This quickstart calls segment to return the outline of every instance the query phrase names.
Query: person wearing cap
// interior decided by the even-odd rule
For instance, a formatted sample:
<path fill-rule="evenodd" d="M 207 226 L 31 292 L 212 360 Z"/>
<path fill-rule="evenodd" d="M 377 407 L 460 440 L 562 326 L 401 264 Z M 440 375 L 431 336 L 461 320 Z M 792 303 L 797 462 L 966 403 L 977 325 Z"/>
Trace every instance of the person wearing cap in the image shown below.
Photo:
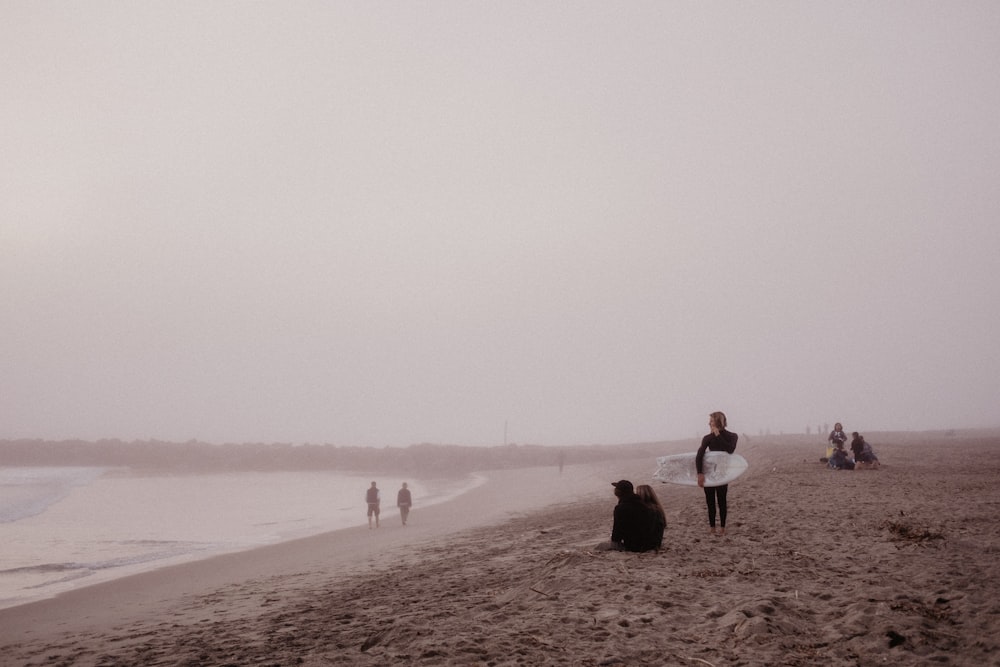
<path fill-rule="evenodd" d="M 712 412 L 709 417 L 709 425 L 712 432 L 704 436 L 696 457 L 697 484 L 704 489 L 706 500 L 710 530 L 712 534 L 716 534 L 716 524 L 717 508 L 721 529 L 720 535 L 725 535 L 726 529 L 728 484 L 714 487 L 706 487 L 703 467 L 705 451 L 725 451 L 732 454 L 737 446 L 738 435 L 726 430 L 727 422 L 725 414 L 721 412 Z"/>
<path fill-rule="evenodd" d="M 613 550 L 639 552 L 646 551 L 652 548 L 649 537 L 651 532 L 650 528 L 653 518 L 650 511 L 639 497 L 635 494 L 633 484 L 628 480 L 621 480 L 612 483 L 618 501 L 613 513 L 613 524 L 610 542 L 599 545 L 598 550 Z"/>

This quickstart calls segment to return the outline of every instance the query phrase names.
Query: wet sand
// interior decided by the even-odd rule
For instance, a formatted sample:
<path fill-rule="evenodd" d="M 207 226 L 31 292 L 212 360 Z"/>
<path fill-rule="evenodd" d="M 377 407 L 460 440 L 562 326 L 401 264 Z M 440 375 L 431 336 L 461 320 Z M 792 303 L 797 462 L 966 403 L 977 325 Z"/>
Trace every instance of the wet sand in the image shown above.
<path fill-rule="evenodd" d="M 884 465 L 878 470 L 830 471 L 817 460 L 824 450 L 817 436 L 743 440 L 738 449 L 750 462 L 750 471 L 731 486 L 728 536 L 709 535 L 703 497 L 699 489 L 654 484 L 667 509 L 668 527 L 662 552 L 641 554 L 596 552 L 591 547 L 608 536 L 613 499 L 609 481 L 623 477 L 648 484 L 656 463 L 635 458 L 594 468 L 580 466 L 491 473 L 491 482 L 456 501 L 415 512 L 405 529 L 390 510 L 380 530 L 353 529 L 179 566 L 79 590 L 53 599 L 0 611 L 0 664 L 7 665 L 538 665 L 854 665 L 1000 665 L 1000 576 L 994 563 L 1000 551 L 1000 527 L 994 514 L 1000 505 L 1000 438 L 994 435 L 874 434 L 868 436 Z"/>

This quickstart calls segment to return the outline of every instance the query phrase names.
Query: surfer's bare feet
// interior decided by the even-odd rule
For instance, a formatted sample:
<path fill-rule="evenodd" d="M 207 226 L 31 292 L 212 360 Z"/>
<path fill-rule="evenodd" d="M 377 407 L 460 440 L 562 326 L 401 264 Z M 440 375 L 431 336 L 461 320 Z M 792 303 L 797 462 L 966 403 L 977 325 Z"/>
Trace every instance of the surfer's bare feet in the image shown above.
<path fill-rule="evenodd" d="M 716 527 L 712 526 L 711 528 L 710 526 L 710 534 L 715 535 L 717 534 Z"/>
<path fill-rule="evenodd" d="M 720 536 L 725 536 L 726 534 L 726 530 L 723 526 L 720 530 Z"/>

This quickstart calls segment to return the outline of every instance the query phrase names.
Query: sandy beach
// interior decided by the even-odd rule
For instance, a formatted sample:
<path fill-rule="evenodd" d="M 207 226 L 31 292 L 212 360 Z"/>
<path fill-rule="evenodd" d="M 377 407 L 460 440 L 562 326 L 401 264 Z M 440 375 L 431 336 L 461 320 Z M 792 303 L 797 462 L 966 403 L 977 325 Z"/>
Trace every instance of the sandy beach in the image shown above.
<path fill-rule="evenodd" d="M 790 436 L 742 439 L 738 449 L 750 462 L 750 471 L 730 487 L 729 535 L 709 536 L 703 497 L 699 489 L 654 484 L 667 510 L 668 526 L 662 552 L 639 554 L 596 552 L 591 547 L 608 536 L 614 499 L 609 481 L 623 477 L 649 484 L 656 462 L 632 458 L 604 465 L 490 472 L 490 482 L 455 501 L 415 512 L 405 529 L 391 510 L 379 531 L 357 528 L 169 568 L 74 591 L 52 599 L 0 611 L 0 664 L 7 665 L 628 665 L 1000 665 L 1000 576 L 994 563 L 1000 552 L 1000 528 L 994 515 L 1000 503 L 1000 435 L 962 434 L 867 434 L 883 464 L 879 470 L 831 471 L 821 464 L 822 439 Z"/>

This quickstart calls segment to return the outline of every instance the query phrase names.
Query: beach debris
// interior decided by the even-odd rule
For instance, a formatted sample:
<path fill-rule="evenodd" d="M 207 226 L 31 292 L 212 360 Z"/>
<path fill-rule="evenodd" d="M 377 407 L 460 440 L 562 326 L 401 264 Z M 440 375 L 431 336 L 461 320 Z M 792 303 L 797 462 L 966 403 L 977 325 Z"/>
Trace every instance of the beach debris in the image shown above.
<path fill-rule="evenodd" d="M 925 528 L 921 528 L 906 522 L 887 521 L 883 526 L 900 539 L 916 542 L 922 542 L 932 540 L 939 540 L 944 539 L 944 534 Z"/>
<path fill-rule="evenodd" d="M 574 558 L 578 553 L 567 549 L 559 551 L 556 555 L 549 559 L 544 565 L 546 567 L 558 561 L 558 566 L 563 566 L 574 562 L 575 558 Z M 587 555 L 594 556 L 594 554 L 587 552 L 582 552 Z"/>
<path fill-rule="evenodd" d="M 556 650 L 565 651 L 565 648 L 535 634 L 529 635 L 529 637 L 539 644 L 548 648 Z"/>
<path fill-rule="evenodd" d="M 894 630 L 890 629 L 886 634 L 889 639 L 889 647 L 893 648 L 905 642 L 907 638 Z"/>
<path fill-rule="evenodd" d="M 383 641 L 382 640 L 389 634 L 392 626 L 379 630 L 371 634 L 365 641 L 360 648 L 361 652 L 366 652 Z"/>
<path fill-rule="evenodd" d="M 713 663 L 703 659 L 692 657 L 687 657 L 684 659 L 691 661 L 700 663 L 706 665 L 710 667 L 716 667 Z"/>
<path fill-rule="evenodd" d="M 754 558 L 747 559 L 745 558 L 734 567 L 737 573 L 745 575 L 750 574 L 756 571 L 756 563 Z"/>
<path fill-rule="evenodd" d="M 727 576 L 730 574 L 728 570 L 722 569 L 704 569 L 692 573 L 692 576 L 700 578 L 723 577 Z"/>
<path fill-rule="evenodd" d="M 933 604 L 929 604 L 920 600 L 908 599 L 904 599 L 889 604 L 890 609 L 894 611 L 900 611 L 918 614 L 923 617 L 931 620 L 952 623 L 952 611 L 948 605 L 949 601 L 944 598 L 938 598 Z"/>

